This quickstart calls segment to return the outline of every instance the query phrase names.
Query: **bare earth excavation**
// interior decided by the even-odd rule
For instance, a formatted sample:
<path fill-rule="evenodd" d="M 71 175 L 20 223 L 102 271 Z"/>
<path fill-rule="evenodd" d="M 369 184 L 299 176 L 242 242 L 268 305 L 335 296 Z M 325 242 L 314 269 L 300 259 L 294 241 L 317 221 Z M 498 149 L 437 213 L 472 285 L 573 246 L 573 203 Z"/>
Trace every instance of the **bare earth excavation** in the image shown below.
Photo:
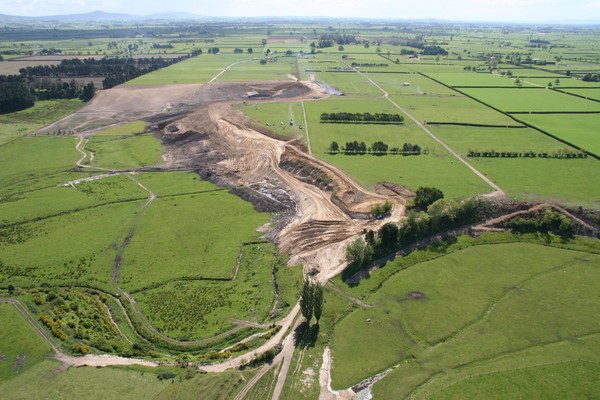
<path fill-rule="evenodd" d="M 304 264 L 305 272 L 324 282 L 341 272 L 345 266 L 345 247 L 351 239 L 366 229 L 376 230 L 388 220 L 371 220 L 370 211 L 373 206 L 389 200 L 393 205 L 390 217 L 396 220 L 405 213 L 405 202 L 402 196 L 384 187 L 380 194 L 370 192 L 361 187 L 342 171 L 308 154 L 304 145 L 296 139 L 285 138 L 252 123 L 240 112 L 231 107 L 234 103 L 264 101 L 312 101 L 327 95 L 313 82 L 270 81 L 246 83 L 210 83 L 202 85 L 171 85 L 156 87 L 123 86 L 102 92 L 85 108 L 45 128 L 41 132 L 60 130 L 75 132 L 82 139 L 103 128 L 136 120 L 145 120 L 165 146 L 163 170 L 191 170 L 217 185 L 231 188 L 232 192 L 251 202 L 258 211 L 274 212 L 276 216 L 268 228 L 263 227 L 266 236 L 290 257 L 290 265 Z M 243 361 L 276 345 L 300 322 L 297 305 L 280 323 L 282 330 L 254 352 L 218 364 L 202 367 L 206 371 L 216 372 L 240 366 Z M 128 363 L 126 359 L 87 355 L 78 360 L 59 355 L 60 360 L 69 365 L 104 365 Z M 289 335 L 275 361 L 284 363 L 275 393 L 281 390 L 295 348 Z M 324 382 L 329 382 L 329 362 L 324 377 Z M 322 389 L 333 395 L 325 384 Z M 128 362 L 134 364 L 142 361 L 133 359 Z"/>

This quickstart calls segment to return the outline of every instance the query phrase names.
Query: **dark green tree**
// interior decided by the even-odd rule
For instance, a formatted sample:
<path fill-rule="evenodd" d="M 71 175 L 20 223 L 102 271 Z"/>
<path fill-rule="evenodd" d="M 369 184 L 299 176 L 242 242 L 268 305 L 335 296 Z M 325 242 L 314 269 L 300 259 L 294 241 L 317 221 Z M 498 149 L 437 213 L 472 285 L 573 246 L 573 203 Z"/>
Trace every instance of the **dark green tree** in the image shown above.
<path fill-rule="evenodd" d="M 335 153 L 339 152 L 339 145 L 336 141 L 332 141 L 332 142 L 329 147 L 329 152 L 331 153 Z"/>
<path fill-rule="evenodd" d="M 387 250 L 395 248 L 397 244 L 398 240 L 398 235 L 399 229 L 397 225 L 392 223 L 387 223 L 381 227 L 378 233 L 381 240 L 381 244 L 383 248 Z"/>
<path fill-rule="evenodd" d="M 443 192 L 437 188 L 429 187 L 419 187 L 416 192 L 416 195 L 414 203 L 415 206 L 423 209 L 427 209 L 427 207 L 436 201 L 443 198 L 444 196 Z"/>
<path fill-rule="evenodd" d="M 89 82 L 89 83 L 85 85 L 81 94 L 80 97 L 81 100 L 86 102 L 90 100 L 94 97 L 95 93 L 95 86 L 93 82 Z"/>
<path fill-rule="evenodd" d="M 305 277 L 302 291 L 301 289 L 300 306 L 302 315 L 304 316 L 309 325 L 312 318 L 313 312 L 313 291 L 311 283 L 309 279 Z"/>
<path fill-rule="evenodd" d="M 316 324 L 318 325 L 323 311 L 324 299 L 324 295 L 323 286 L 316 282 L 312 284 L 312 298 L 314 315 L 316 320 Z"/>

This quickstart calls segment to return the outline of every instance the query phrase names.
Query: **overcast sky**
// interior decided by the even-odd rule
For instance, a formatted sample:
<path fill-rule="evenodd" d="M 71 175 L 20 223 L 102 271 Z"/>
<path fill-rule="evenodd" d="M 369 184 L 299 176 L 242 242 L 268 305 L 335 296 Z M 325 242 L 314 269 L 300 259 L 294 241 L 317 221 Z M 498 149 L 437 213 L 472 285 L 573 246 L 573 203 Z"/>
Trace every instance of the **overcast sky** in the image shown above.
<path fill-rule="evenodd" d="M 183 0 L 171 1 L 157 0 L 0 0 L 0 13 L 12 15 L 35 16 L 84 13 L 96 10 L 143 15 L 172 11 L 192 13 L 213 16 L 320 16 L 406 19 L 430 18 L 469 21 L 512 21 L 517 22 L 534 21 L 581 20 L 600 19 L 600 0 L 424 0 L 294 0 Z"/>

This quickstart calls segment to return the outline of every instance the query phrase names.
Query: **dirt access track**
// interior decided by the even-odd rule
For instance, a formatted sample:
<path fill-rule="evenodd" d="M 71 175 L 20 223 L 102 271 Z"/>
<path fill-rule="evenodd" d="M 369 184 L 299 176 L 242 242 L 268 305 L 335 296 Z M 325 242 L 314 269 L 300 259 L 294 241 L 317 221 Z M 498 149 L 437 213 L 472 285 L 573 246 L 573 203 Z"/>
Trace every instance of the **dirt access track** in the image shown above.
<path fill-rule="evenodd" d="M 369 220 L 369 212 L 374 204 L 392 201 L 393 207 L 390 218 L 399 218 L 405 211 L 405 202 L 400 196 L 372 193 L 362 188 L 342 171 L 307 154 L 303 144 L 294 139 L 280 137 L 264 128 L 255 125 L 239 111 L 231 107 L 233 103 L 276 101 L 314 101 L 325 96 L 316 85 L 309 82 L 279 81 L 240 83 L 218 83 L 197 85 L 139 86 L 124 86 L 101 92 L 87 107 L 44 129 L 73 131 L 82 136 L 91 134 L 99 128 L 141 119 L 147 121 L 163 142 L 165 149 L 163 170 L 195 170 L 200 176 L 221 186 L 230 187 L 232 192 L 253 203 L 257 210 L 276 213 L 269 227 L 263 227 L 265 234 L 290 256 L 290 264 L 303 263 L 307 271 L 324 281 L 341 272 L 345 265 L 345 245 L 366 229 L 378 229 L 386 220 Z"/>

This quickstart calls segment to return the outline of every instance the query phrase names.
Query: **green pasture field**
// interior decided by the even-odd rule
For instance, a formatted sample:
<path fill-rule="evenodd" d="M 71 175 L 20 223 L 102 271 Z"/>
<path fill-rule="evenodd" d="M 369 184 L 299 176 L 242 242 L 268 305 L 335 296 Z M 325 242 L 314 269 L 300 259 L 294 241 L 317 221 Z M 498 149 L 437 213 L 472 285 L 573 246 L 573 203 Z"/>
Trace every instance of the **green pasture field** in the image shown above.
<path fill-rule="evenodd" d="M 490 108 L 460 94 L 456 93 L 455 95 L 444 96 L 432 95 L 420 95 L 404 96 L 392 95 L 391 98 L 400 106 L 423 123 L 428 122 L 447 122 L 466 123 L 485 124 L 507 126 L 512 126 L 519 125 L 514 120 Z"/>
<path fill-rule="evenodd" d="M 488 150 L 522 152 L 528 151 L 541 152 L 553 152 L 568 149 L 575 152 L 575 149 L 540 132 L 530 128 L 498 128 L 444 125 L 429 125 L 428 128 L 439 138 L 447 144 L 453 149 L 465 156 L 470 149 L 483 151 Z"/>
<path fill-rule="evenodd" d="M 470 88 L 460 90 L 474 97 L 506 112 L 521 112 L 544 111 L 564 112 L 575 111 L 600 111 L 600 103 L 579 98 L 547 89 L 524 89 L 520 88 L 502 89 L 474 89 Z"/>
<path fill-rule="evenodd" d="M 600 100 L 600 84 L 596 83 L 597 86 L 598 84 L 598 89 L 563 89 L 559 86 L 556 86 L 557 89 L 562 90 L 563 90 L 568 93 L 571 93 L 589 98 L 590 99 Z M 582 81 L 578 81 L 576 82 L 580 82 Z M 566 86 L 568 85 L 563 85 Z"/>
<path fill-rule="evenodd" d="M 409 71 L 425 73 L 427 74 L 432 73 L 464 73 L 464 64 L 460 64 L 456 62 L 443 60 L 436 62 L 433 57 L 431 58 L 423 58 L 419 61 L 413 61 L 408 59 L 408 56 L 400 56 L 400 61 Z M 401 57 L 407 57 L 404 59 Z"/>
<path fill-rule="evenodd" d="M 314 154 L 328 162 L 347 171 L 360 183 L 368 187 L 382 181 L 389 181 L 399 183 L 415 190 L 420 186 L 432 186 L 441 188 L 448 197 L 463 197 L 489 192 L 490 188 L 486 184 L 429 137 L 411 121 L 406 119 L 404 125 L 364 125 L 342 124 L 323 124 L 318 122 L 321 112 L 347 111 L 351 112 L 365 110 L 360 100 L 336 98 L 332 100 L 304 103 L 308 116 L 311 147 Z M 376 141 L 380 140 L 392 147 L 402 148 L 403 143 L 417 144 L 424 149 L 429 149 L 430 153 L 417 156 L 385 155 L 387 156 L 329 154 L 328 149 L 332 141 L 336 141 L 341 146 L 353 140 L 364 141 L 369 145 Z M 400 112 L 383 100 L 369 102 L 369 112 Z"/>
<path fill-rule="evenodd" d="M 225 68 L 233 63 L 247 61 L 253 55 L 243 54 L 238 55 L 230 54 L 223 54 L 219 55 L 207 54 L 203 54 L 184 61 L 139 77 L 126 83 L 126 85 L 148 85 L 171 84 L 184 84 L 205 83 L 209 81 L 218 74 Z"/>
<path fill-rule="evenodd" d="M 268 215 L 254 212 L 252 205 L 225 191 L 216 191 L 173 197 L 156 199 L 144 213 L 137 224 L 136 231 L 123 255 L 120 285 L 129 291 L 160 283 L 170 279 L 186 277 L 203 278 L 229 278 L 233 273 L 239 248 L 243 242 L 256 240 L 259 236 L 255 230 L 268 221 Z M 167 269 L 163 260 L 169 260 Z"/>
<path fill-rule="evenodd" d="M 554 65 L 547 65 L 543 68 L 554 71 L 558 73 L 566 73 L 566 71 L 570 71 L 578 74 L 582 71 L 588 71 L 595 68 L 594 65 L 587 62 L 570 59 L 569 60 L 563 59 L 561 62 Z"/>
<path fill-rule="evenodd" d="M 69 171 L 74 167 L 76 160 L 80 159 L 80 154 L 75 148 L 77 142 L 76 138 L 44 137 L 26 137 L 0 147 L 0 187 L 0 192 L 13 192 L 13 186 L 31 181 L 42 179 Z"/>
<path fill-rule="evenodd" d="M 372 187 L 375 183 L 384 181 L 397 183 L 414 190 L 422 186 L 429 186 L 440 188 L 448 198 L 464 198 L 479 194 L 489 193 L 492 189 L 468 169 L 453 156 L 445 152 L 433 154 L 414 156 L 386 155 L 388 156 L 358 155 L 328 154 L 324 152 L 313 152 L 324 160 L 344 170 L 365 187 Z M 326 141 L 313 141 L 313 136 L 311 132 L 311 143 L 314 149 L 318 145 L 328 145 Z M 364 135 L 351 135 L 348 139 L 365 140 Z M 418 142 L 411 142 L 417 144 L 426 142 L 422 140 Z"/>
<path fill-rule="evenodd" d="M 304 124 L 304 120 L 301 103 L 297 102 L 267 103 L 248 103 L 243 105 L 239 105 L 238 108 L 247 115 L 250 116 L 253 122 L 271 130 L 282 136 L 295 137 L 303 137 L 306 132 L 298 127 Z M 294 125 L 291 127 L 289 123 L 290 119 L 294 121 Z M 269 124 L 268 128 L 265 123 Z"/>
<path fill-rule="evenodd" d="M 39 335 L 17 310 L 14 305 L 6 303 L 0 303 L 0 319 L 2 322 L 2 328 L 0 332 L 0 391 L 6 394 L 1 388 L 4 383 L 24 374 L 31 368 L 46 358 L 51 355 L 50 345 Z"/>
<path fill-rule="evenodd" d="M 13 113 L 0 115 L 0 147 L 11 141 L 17 138 L 33 132 L 64 116 L 76 111 L 85 104 L 76 98 L 69 100 L 55 100 L 37 101 L 35 105 L 28 109 Z"/>
<path fill-rule="evenodd" d="M 379 97 L 382 95 L 381 91 L 357 73 L 353 72 L 305 72 L 308 74 L 314 74 L 317 82 L 321 82 L 328 86 L 336 88 L 345 94 L 354 96 L 358 95 L 366 97 Z"/>
<path fill-rule="evenodd" d="M 594 398 L 600 390 L 600 386 L 596 378 L 600 372 L 600 366 L 597 362 L 581 361 L 574 361 L 521 369 L 514 371 L 499 372 L 481 375 L 461 381 L 428 397 L 432 399 L 449 399 L 482 398 L 490 399 L 511 398 L 545 399 L 552 398 L 571 398 L 575 396 L 583 398 Z"/>
<path fill-rule="evenodd" d="M 82 283 L 110 290 L 113 267 L 117 246 L 126 236 L 128 227 L 143 202 L 138 201 L 101 206 L 32 222 L 6 227 L 0 229 L 0 257 L 2 264 L 0 271 L 0 280 L 18 286 L 38 286 L 45 282 L 60 284 L 75 284 Z"/>
<path fill-rule="evenodd" d="M 573 88 L 571 87 L 579 88 L 579 87 L 583 88 L 596 87 L 600 89 L 600 84 L 596 82 L 585 82 L 581 80 L 574 78 L 570 78 L 563 76 L 562 77 L 552 78 L 523 78 L 522 81 L 524 85 L 539 86 L 549 87 L 551 85 L 555 89 L 563 91 L 571 92 L 571 89 L 562 89 L 565 88 Z M 559 84 L 556 83 L 556 79 L 559 79 Z M 582 89 L 575 89 L 578 90 L 584 90 Z"/>
<path fill-rule="evenodd" d="M 85 144 L 85 149 L 94 153 L 94 159 L 90 161 L 91 166 L 101 168 L 114 170 L 125 169 L 133 169 L 152 165 L 155 166 L 164 163 L 161 157 L 163 148 L 160 141 L 151 133 L 147 134 L 137 134 L 126 136 L 104 136 L 100 135 L 91 137 Z"/>
<path fill-rule="evenodd" d="M 187 171 L 163 171 L 159 172 L 147 172 L 135 174 L 134 178 L 158 196 L 158 197 L 194 193 L 222 190 L 210 182 L 201 180 L 198 174 Z"/>
<path fill-rule="evenodd" d="M 0 225 L 20 223 L 59 214 L 68 213 L 76 210 L 94 207 L 104 204 L 146 199 L 147 195 L 135 182 L 123 175 L 118 175 L 91 181 L 78 183 L 75 187 L 71 186 L 54 186 L 47 188 L 19 194 L 4 196 L 0 202 Z"/>
<path fill-rule="evenodd" d="M 425 76 L 414 73 L 409 74 L 365 74 L 370 78 L 384 88 L 391 95 L 414 96 L 422 96 L 426 95 L 444 97 L 464 97 L 457 92 L 436 82 Z M 411 86 L 403 86 L 406 81 Z M 380 90 L 378 94 L 382 94 Z"/>
<path fill-rule="evenodd" d="M 450 86 L 504 86 L 511 87 L 515 86 L 514 80 L 506 76 L 502 76 L 497 74 L 485 73 L 478 73 L 470 71 L 460 73 L 430 73 L 429 76 Z"/>
<path fill-rule="evenodd" d="M 84 367 L 72 367 L 60 372 L 61 364 L 53 360 L 46 360 L 39 363 L 24 373 L 7 382 L 0 384 L 0 388 L 6 400 L 23 400 L 33 398 L 42 398 L 65 399 L 69 398 L 86 399 L 96 399 L 100 393 L 104 399 L 120 399 L 126 394 L 128 398 L 135 399 L 155 398 L 161 391 L 169 389 L 173 385 L 170 380 L 159 381 L 153 368 L 129 367 L 106 367 L 102 368 Z"/>
<path fill-rule="evenodd" d="M 242 64 L 238 64 L 232 67 L 216 79 L 219 81 L 241 81 L 264 80 L 290 80 L 289 74 L 295 73 L 296 57 L 291 57 L 279 56 L 276 61 L 267 62 L 264 66 L 257 60 L 250 59 Z M 247 55 L 248 58 L 253 55 Z"/>
<path fill-rule="evenodd" d="M 425 121 L 475 123 L 498 125 L 517 125 L 514 121 L 500 113 L 493 110 L 473 100 L 426 77 L 417 74 L 395 76 L 391 75 L 377 75 L 371 74 L 368 76 L 385 89 L 396 103 L 420 120 Z M 411 86 L 403 86 L 404 82 L 409 83 Z"/>
<path fill-rule="evenodd" d="M 600 255 L 525 243 L 511 243 L 471 247 L 402 270 L 384 283 L 380 290 L 369 296 L 368 301 L 373 307 L 356 309 L 336 326 L 333 338 L 333 387 L 345 388 L 396 364 L 400 367 L 382 381 L 395 382 L 395 385 L 376 384 L 386 390 L 377 394 L 386 398 L 400 398 L 435 376 L 438 370 L 457 371 L 482 361 L 500 360 L 503 356 L 550 343 L 582 337 L 596 331 L 589 317 L 600 313 L 600 305 L 592 292 L 599 279 Z M 410 299 L 409 292 L 420 292 L 425 296 L 421 299 Z M 401 370 L 405 378 L 400 381 L 393 378 Z"/>
<path fill-rule="evenodd" d="M 262 323 L 267 321 L 275 299 L 272 278 L 273 266 L 277 265 L 279 287 L 284 291 L 293 292 L 292 298 L 295 298 L 296 288 L 300 286 L 302 278 L 300 268 L 287 267 L 278 259 L 274 245 L 262 243 L 244 246 L 238 250 L 242 252 L 236 278 L 229 281 L 209 281 L 205 280 L 185 281 L 175 281 L 156 288 L 135 293 L 136 302 L 150 323 L 162 333 L 173 338 L 195 340 L 202 338 L 208 338 L 239 325 L 236 321 L 250 321 L 254 323 Z M 287 275 L 280 281 L 279 276 Z"/>
<path fill-rule="evenodd" d="M 600 127 L 600 114 L 584 114 L 578 115 L 574 114 L 566 115 L 555 115 L 517 115 L 518 118 L 534 126 L 544 130 L 566 141 L 595 154 L 600 156 L 600 133 L 597 128 Z"/>
<path fill-rule="evenodd" d="M 532 159 L 520 158 L 516 159 L 504 158 L 482 158 L 472 165 L 496 182 L 500 187 L 512 196 L 520 199 L 532 201 L 546 201 L 575 206 L 583 206 L 595 208 L 600 207 L 600 176 L 597 172 L 599 167 L 599 161 L 590 157 L 586 159 Z"/>
<path fill-rule="evenodd" d="M 513 78 L 519 78 L 526 79 L 530 77 L 535 78 L 539 77 L 540 78 L 544 78 L 553 81 L 558 78 L 562 80 L 566 77 L 561 74 L 554 73 L 533 68 L 517 68 L 513 69 L 510 65 L 503 65 L 504 69 L 513 71 Z"/>

